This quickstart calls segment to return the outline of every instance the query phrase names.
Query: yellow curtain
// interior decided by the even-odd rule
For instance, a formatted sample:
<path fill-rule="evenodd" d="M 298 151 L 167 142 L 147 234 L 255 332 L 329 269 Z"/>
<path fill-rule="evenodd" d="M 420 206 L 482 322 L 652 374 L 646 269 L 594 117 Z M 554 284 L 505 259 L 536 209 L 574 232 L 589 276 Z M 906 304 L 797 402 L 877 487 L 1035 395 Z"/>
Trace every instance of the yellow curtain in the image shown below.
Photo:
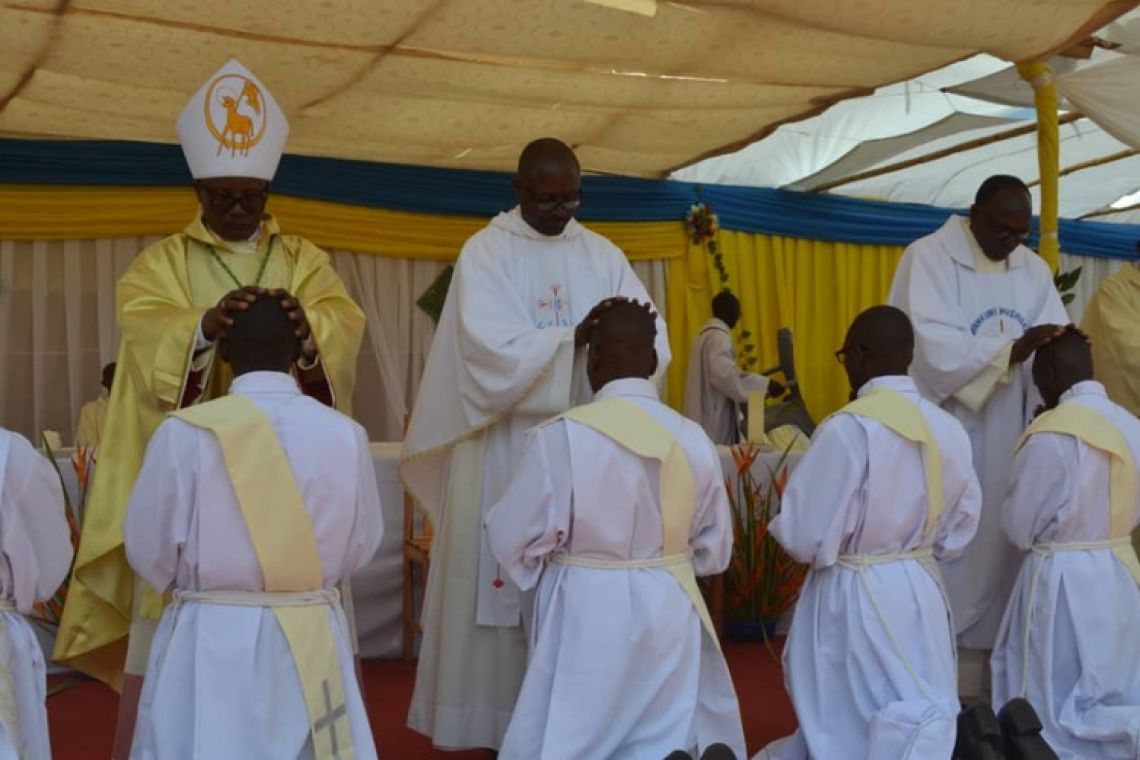
<path fill-rule="evenodd" d="M 196 212 L 196 201 L 190 188 L 152 187 L 99 187 L 0 185 L 0 239 L 61 240 L 168 234 L 182 229 Z M 340 248 L 381 256 L 422 260 L 454 261 L 466 239 L 488 222 L 484 218 L 410 213 L 276 195 L 268 203 L 286 233 L 301 235 L 326 248 Z M 587 226 L 612 240 L 633 260 L 660 260 L 682 256 L 687 239 L 683 221 L 661 222 L 591 222 Z"/>
<path fill-rule="evenodd" d="M 758 349 L 760 371 L 777 364 L 775 333 L 784 326 L 793 329 L 796 365 L 802 391 L 813 418 L 818 421 L 847 402 L 849 387 L 843 370 L 834 357 L 853 318 L 863 309 L 886 302 L 894 272 L 902 253 L 903 247 L 821 242 L 792 238 L 723 231 L 719 233 L 719 243 L 730 278 L 729 286 L 742 300 L 742 328 L 751 332 Z M 669 372 L 669 402 L 680 408 L 691 340 L 711 314 L 711 297 L 721 288 L 705 246 L 689 244 L 685 259 L 670 261 L 667 309 L 674 360 Z"/>

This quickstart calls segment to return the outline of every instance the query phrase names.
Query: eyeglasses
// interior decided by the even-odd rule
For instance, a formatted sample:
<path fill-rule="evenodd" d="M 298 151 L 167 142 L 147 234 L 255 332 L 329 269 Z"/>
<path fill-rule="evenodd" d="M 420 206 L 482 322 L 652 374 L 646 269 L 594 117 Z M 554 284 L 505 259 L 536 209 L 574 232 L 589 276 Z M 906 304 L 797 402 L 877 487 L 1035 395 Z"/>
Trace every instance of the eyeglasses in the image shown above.
<path fill-rule="evenodd" d="M 835 352 L 835 356 L 838 363 L 845 366 L 849 354 L 856 349 L 866 353 L 868 349 L 864 346 L 860 344 L 850 344 L 852 345 L 847 345 Z"/>
<path fill-rule="evenodd" d="M 234 205 L 240 205 L 242 209 L 248 213 L 256 213 L 260 211 L 268 196 L 268 188 L 250 193 L 244 193 L 240 195 L 232 195 L 228 193 L 215 191 L 204 185 L 198 185 L 203 191 L 210 206 L 221 212 L 229 211 Z"/>
<path fill-rule="evenodd" d="M 571 211 L 578 209 L 581 204 L 581 197 L 580 192 L 576 192 L 565 197 L 552 199 L 550 198 L 542 198 L 526 190 L 526 193 L 530 198 L 534 207 L 538 210 L 544 212 L 549 212 L 561 207 Z"/>

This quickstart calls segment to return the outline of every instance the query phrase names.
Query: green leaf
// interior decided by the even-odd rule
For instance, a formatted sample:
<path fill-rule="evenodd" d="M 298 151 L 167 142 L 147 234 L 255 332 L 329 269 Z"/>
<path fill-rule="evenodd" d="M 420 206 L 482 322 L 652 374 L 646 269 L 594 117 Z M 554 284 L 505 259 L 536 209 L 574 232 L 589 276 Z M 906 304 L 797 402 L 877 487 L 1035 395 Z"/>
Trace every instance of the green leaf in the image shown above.
<path fill-rule="evenodd" d="M 1075 294 L 1070 293 L 1066 293 L 1061 296 L 1061 298 L 1063 305 L 1067 305 L 1071 303 L 1075 298 Z"/>
<path fill-rule="evenodd" d="M 419 298 L 416 302 L 417 306 L 424 312 L 437 324 L 441 315 L 454 271 L 454 265 L 447 265 Z"/>

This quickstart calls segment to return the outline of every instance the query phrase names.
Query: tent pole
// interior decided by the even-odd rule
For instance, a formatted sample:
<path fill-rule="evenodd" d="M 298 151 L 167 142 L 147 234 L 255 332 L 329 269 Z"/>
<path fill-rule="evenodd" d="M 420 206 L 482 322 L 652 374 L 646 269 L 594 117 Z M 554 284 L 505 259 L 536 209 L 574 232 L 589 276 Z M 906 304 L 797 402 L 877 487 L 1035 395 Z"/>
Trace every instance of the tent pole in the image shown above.
<path fill-rule="evenodd" d="M 1025 61 L 1017 64 L 1017 70 L 1022 79 L 1030 83 L 1034 90 L 1034 100 L 1037 117 L 1037 150 L 1041 193 L 1039 244 L 1039 254 L 1056 274 L 1059 269 L 1058 209 L 1059 179 L 1059 138 L 1058 97 L 1052 68 L 1045 61 Z"/>

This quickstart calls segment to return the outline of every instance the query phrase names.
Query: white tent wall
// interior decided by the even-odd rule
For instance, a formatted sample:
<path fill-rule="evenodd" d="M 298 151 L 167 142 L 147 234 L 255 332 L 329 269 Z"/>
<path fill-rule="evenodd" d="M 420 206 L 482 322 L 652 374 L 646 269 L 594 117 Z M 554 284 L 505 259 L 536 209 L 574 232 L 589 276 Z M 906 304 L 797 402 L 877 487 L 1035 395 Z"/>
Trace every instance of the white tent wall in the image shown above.
<path fill-rule="evenodd" d="M 37 440 L 42 429 L 58 430 L 65 444 L 71 444 L 82 404 L 98 396 L 101 365 L 116 359 L 119 341 L 115 315 L 115 282 L 138 252 L 157 237 L 134 237 L 96 240 L 38 241 L 0 240 L 0 425 Z M 366 312 L 367 326 L 358 362 L 354 414 L 374 440 L 399 440 L 402 436 L 404 415 L 411 406 L 434 333 L 434 322 L 414 304 L 445 266 L 445 262 L 403 260 L 337 250 L 331 252 L 334 265 L 349 291 Z M 664 310 L 666 262 L 641 260 L 632 264 L 657 305 Z"/>

